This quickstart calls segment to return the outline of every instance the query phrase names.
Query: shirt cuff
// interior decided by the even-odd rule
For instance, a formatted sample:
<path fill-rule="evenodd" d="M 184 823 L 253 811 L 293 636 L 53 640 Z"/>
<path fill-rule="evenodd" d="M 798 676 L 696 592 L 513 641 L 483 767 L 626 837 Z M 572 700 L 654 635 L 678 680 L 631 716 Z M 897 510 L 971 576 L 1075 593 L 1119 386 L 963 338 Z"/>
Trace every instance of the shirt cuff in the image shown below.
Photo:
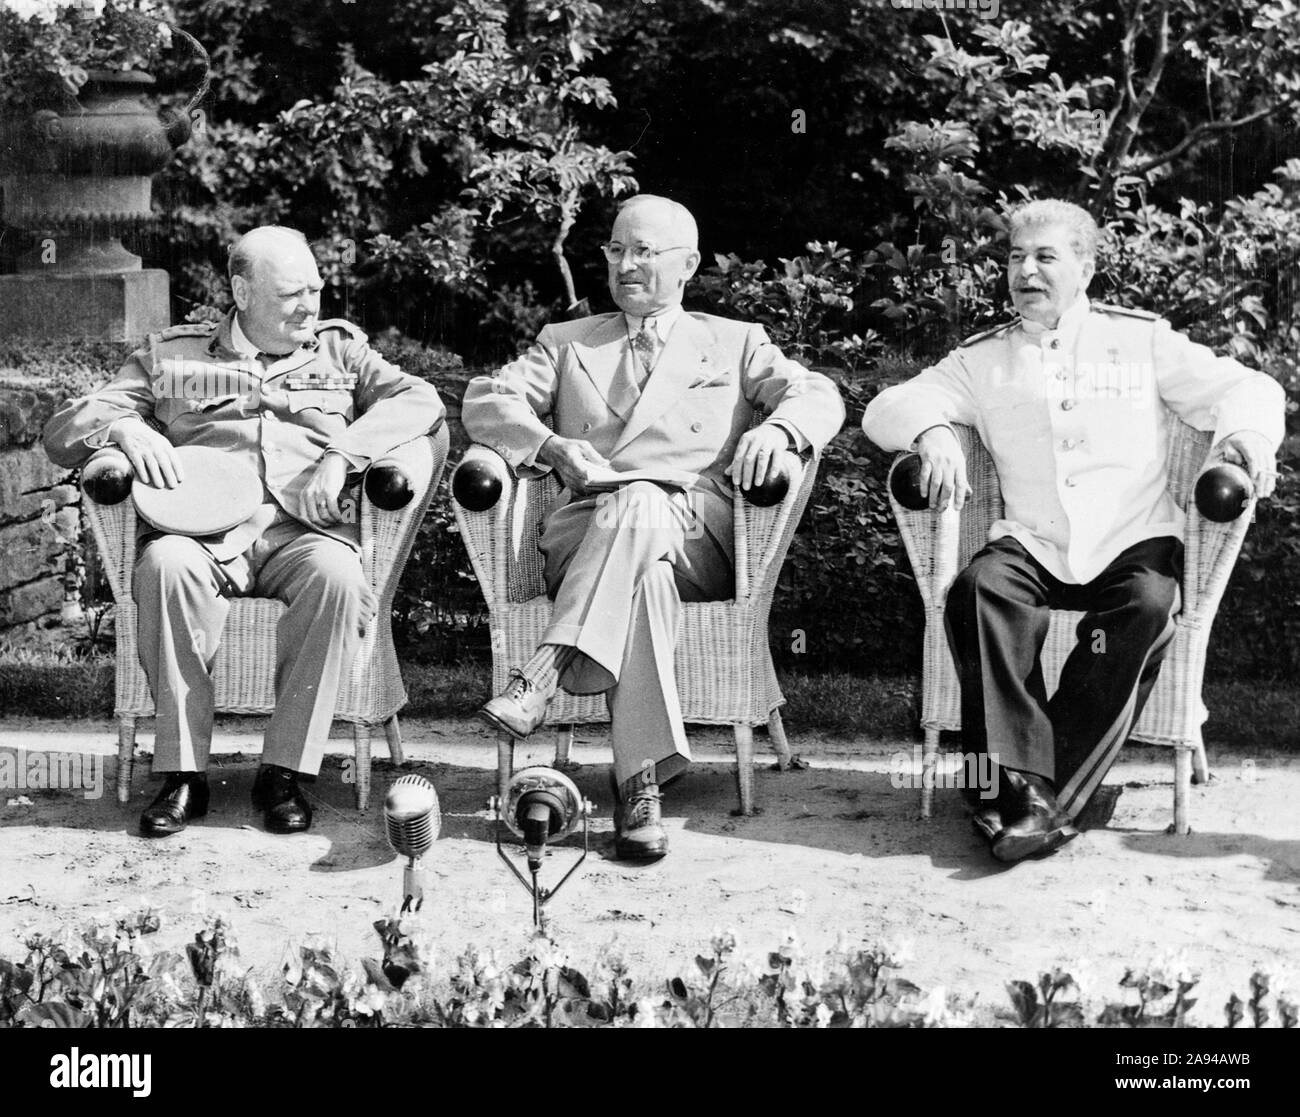
<path fill-rule="evenodd" d="M 789 449 L 795 453 L 803 453 L 809 448 L 810 444 L 809 440 L 803 436 L 801 432 L 787 421 L 782 419 L 769 419 L 768 424 L 784 431 L 788 436 L 790 443 Z"/>
<path fill-rule="evenodd" d="M 350 472 L 362 472 L 368 467 L 372 460 L 371 458 L 362 456 L 331 446 L 326 449 L 325 453 L 333 453 L 343 457 L 348 464 Z"/>
<path fill-rule="evenodd" d="M 949 430 L 956 438 L 956 433 L 949 423 L 934 423 L 924 428 L 915 436 L 910 445 L 910 449 L 914 451 L 922 436 L 930 430 L 940 428 Z"/>
<path fill-rule="evenodd" d="M 104 426 L 86 435 L 83 440 L 85 445 L 92 450 L 99 450 L 113 444 L 109 438 L 109 433 L 114 425 L 125 419 L 132 419 L 144 423 L 144 419 L 136 413 L 131 412 L 126 414 L 115 417 Z"/>

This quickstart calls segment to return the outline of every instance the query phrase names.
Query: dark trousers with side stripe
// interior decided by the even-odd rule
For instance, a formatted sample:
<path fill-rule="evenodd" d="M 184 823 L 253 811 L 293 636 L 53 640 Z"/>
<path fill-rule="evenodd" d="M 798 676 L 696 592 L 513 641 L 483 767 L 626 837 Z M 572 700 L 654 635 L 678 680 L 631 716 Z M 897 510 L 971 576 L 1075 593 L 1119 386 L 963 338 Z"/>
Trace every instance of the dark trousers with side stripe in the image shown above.
<path fill-rule="evenodd" d="M 1088 584 L 1061 583 L 1014 538 L 1004 537 L 985 546 L 955 580 L 946 601 L 946 634 L 960 673 L 963 741 L 966 752 L 985 753 L 1003 767 L 1037 774 L 1053 781 L 1061 807 L 1072 817 L 1077 816 L 1105 777 L 1145 704 L 1175 630 L 1173 617 L 1180 607 L 1183 558 L 1182 540 L 1166 536 L 1143 541 L 1126 549 Z M 1076 629 L 1077 643 L 1063 666 L 1057 691 L 1047 699 L 1041 661 L 1052 608 L 1085 612 Z"/>

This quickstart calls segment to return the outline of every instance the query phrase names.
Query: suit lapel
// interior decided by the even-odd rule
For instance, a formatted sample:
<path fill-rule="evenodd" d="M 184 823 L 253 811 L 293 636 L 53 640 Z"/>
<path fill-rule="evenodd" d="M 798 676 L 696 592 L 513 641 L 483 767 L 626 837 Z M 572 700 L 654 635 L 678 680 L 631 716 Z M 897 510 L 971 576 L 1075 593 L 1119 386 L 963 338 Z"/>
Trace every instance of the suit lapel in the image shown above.
<path fill-rule="evenodd" d="M 609 403 L 611 391 L 619 365 L 625 354 L 631 352 L 627 342 L 627 332 L 623 314 L 619 313 L 596 326 L 585 342 L 573 341 L 572 346 L 573 352 L 602 399 Z M 612 408 L 620 417 L 624 417 L 617 408 Z"/>
<path fill-rule="evenodd" d="M 669 410 L 691 383 L 696 382 L 708 366 L 712 337 L 708 330 L 689 314 L 683 313 L 678 320 L 612 452 L 616 453 L 640 435 Z"/>

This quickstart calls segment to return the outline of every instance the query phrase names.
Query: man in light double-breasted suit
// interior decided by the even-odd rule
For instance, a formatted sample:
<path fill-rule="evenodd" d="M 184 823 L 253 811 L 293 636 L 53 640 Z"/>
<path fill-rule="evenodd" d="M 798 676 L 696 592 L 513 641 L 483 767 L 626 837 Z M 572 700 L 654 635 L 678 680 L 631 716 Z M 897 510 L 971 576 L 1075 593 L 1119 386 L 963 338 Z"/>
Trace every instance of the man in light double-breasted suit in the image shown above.
<path fill-rule="evenodd" d="M 1153 313 L 1091 304 L 1085 294 L 1093 272 L 1098 229 L 1087 212 L 1069 203 L 1041 200 L 1012 214 L 1008 280 L 1018 320 L 970 339 L 912 380 L 881 392 L 865 409 L 863 430 L 885 450 L 917 449 L 932 508 L 961 507 L 968 490 L 964 459 L 951 423 L 973 425 L 995 460 L 1006 512 L 992 527 L 989 542 L 957 577 L 945 603 L 948 638 L 961 678 L 963 742 L 971 752 L 987 753 L 998 763 L 1000 792 L 993 806 L 982 802 L 974 818 L 1000 861 L 1048 854 L 1076 834 L 1075 824 L 1141 712 L 1173 635 L 1181 585 L 1183 514 L 1166 490 L 1167 411 L 1214 435 L 1213 456 L 1245 466 L 1262 498 L 1275 488 L 1274 456 L 1283 434 L 1284 398 L 1280 384 L 1178 334 Z M 1051 607 L 1083 611 L 1078 642 L 1064 665 L 1056 694 L 1047 700 L 1039 655 L 1046 638 Z"/>
<path fill-rule="evenodd" d="M 546 584 L 555 602 L 552 621 L 535 656 L 515 673 L 507 690 L 487 703 L 481 714 L 491 725 L 523 739 L 539 725 L 558 686 L 578 694 L 606 692 L 611 712 L 618 855 L 631 859 L 658 859 L 668 848 L 660 818 L 660 786 L 684 771 L 690 759 L 674 678 L 673 655 L 681 601 L 722 600 L 733 593 L 733 488 L 788 475 L 793 454 L 819 449 L 840 429 L 845 411 L 833 382 L 782 356 L 761 327 L 681 310 L 682 291 L 699 264 L 696 224 L 686 208 L 666 199 L 641 194 L 622 206 L 605 247 L 610 291 L 621 312 L 546 327 L 527 353 L 495 374 L 473 379 L 464 397 L 463 422 L 472 438 L 494 448 L 522 475 L 556 470 L 566 490 L 541 535 Z M 591 470 L 658 471 L 662 481 L 636 481 L 599 493 L 588 483 Z"/>

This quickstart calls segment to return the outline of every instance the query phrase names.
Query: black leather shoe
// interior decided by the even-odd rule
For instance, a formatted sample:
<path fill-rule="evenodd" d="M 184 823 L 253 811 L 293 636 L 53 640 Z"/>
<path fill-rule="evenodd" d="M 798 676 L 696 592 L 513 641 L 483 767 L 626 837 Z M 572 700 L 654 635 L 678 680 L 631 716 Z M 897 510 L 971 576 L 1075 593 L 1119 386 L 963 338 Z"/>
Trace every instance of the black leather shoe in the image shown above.
<path fill-rule="evenodd" d="M 209 801 L 209 786 L 205 773 L 187 772 L 173 772 L 168 774 L 162 789 L 154 800 L 142 813 L 140 819 L 140 834 L 150 837 L 161 837 L 181 832 L 192 818 L 201 817 L 207 813 Z"/>
<path fill-rule="evenodd" d="M 645 862 L 657 860 L 665 856 L 668 850 L 668 843 L 661 816 L 662 795 L 657 784 L 642 784 L 622 798 L 615 787 L 615 851 L 618 859 Z"/>
<path fill-rule="evenodd" d="M 1000 810 L 996 806 L 981 808 L 973 811 L 971 815 L 972 824 L 978 833 L 992 843 L 999 837 L 1004 827 Z"/>
<path fill-rule="evenodd" d="M 1078 830 L 1058 804 L 1050 782 L 1038 775 L 1003 768 L 1002 777 L 1009 784 L 1007 797 L 1011 806 L 1004 808 L 1002 831 L 992 843 L 992 854 L 997 860 L 1009 863 L 1049 854 L 1078 835 Z"/>
<path fill-rule="evenodd" d="M 259 768 L 252 790 L 252 799 L 254 807 L 264 812 L 264 822 L 268 831 L 282 834 L 302 832 L 310 828 L 313 810 L 298 785 L 298 772 L 276 765 L 264 765 Z"/>

